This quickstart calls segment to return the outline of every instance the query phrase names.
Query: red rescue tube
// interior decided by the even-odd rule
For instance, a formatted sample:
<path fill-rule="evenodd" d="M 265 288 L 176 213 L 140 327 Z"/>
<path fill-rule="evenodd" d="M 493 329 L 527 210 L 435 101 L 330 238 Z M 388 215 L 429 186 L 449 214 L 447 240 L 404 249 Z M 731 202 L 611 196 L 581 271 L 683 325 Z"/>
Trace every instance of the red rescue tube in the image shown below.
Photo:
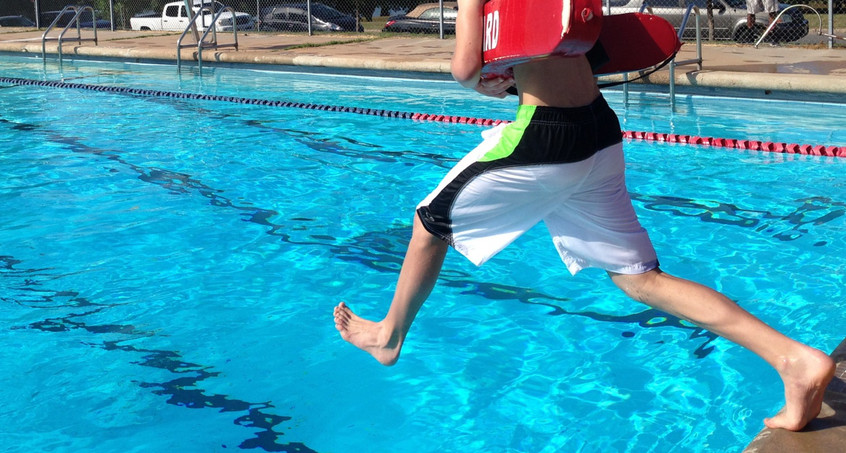
<path fill-rule="evenodd" d="M 672 24 L 658 16 L 640 13 L 627 13 L 608 16 L 603 19 L 603 26 L 596 47 L 588 54 L 590 58 L 595 53 L 604 53 L 604 63 L 593 61 L 594 75 L 607 75 L 639 71 L 659 66 L 676 55 L 682 45 Z M 600 60 L 603 56 L 598 56 L 590 60 Z"/>
<path fill-rule="evenodd" d="M 509 75 L 513 66 L 536 59 L 552 56 L 576 56 L 586 54 L 596 76 L 640 71 L 660 66 L 675 56 L 682 45 L 673 26 L 663 18 L 649 14 L 629 13 L 602 17 L 602 0 L 536 0 L 529 9 L 525 3 L 508 0 L 488 0 L 485 4 L 483 58 L 482 76 L 487 77 Z"/>
<path fill-rule="evenodd" d="M 527 3 L 508 0 L 490 0 L 485 3 L 485 13 L 483 59 L 485 63 L 482 72 L 485 76 L 506 75 L 513 66 L 534 59 L 548 57 L 552 55 L 567 56 L 583 55 L 592 48 L 600 35 L 603 20 L 601 0 L 543 0 L 532 3 L 532 8 L 527 7 Z"/>

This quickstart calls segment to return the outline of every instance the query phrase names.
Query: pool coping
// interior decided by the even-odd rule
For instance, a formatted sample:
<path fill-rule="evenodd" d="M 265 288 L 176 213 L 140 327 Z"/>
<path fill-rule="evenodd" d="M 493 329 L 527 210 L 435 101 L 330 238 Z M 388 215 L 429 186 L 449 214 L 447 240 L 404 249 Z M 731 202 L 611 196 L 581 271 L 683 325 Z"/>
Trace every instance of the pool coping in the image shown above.
<path fill-rule="evenodd" d="M 819 416 L 808 424 L 802 431 L 794 432 L 781 429 L 775 429 L 763 428 L 742 453 L 828 453 L 843 451 L 846 440 L 846 339 L 830 354 L 837 364 L 835 375 L 825 392 L 823 408 Z"/>

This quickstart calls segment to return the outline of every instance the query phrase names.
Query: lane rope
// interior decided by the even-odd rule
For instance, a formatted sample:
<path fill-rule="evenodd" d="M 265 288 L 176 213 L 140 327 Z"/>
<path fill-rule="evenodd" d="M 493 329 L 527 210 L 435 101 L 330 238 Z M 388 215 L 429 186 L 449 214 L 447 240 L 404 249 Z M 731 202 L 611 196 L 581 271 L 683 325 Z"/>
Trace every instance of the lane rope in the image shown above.
<path fill-rule="evenodd" d="M 350 113 L 423 121 L 490 126 L 507 123 L 511 121 L 438 114 L 429 114 L 377 109 L 249 98 L 230 96 L 177 92 L 136 88 L 26 79 L 6 77 L 0 77 L 0 82 L 14 85 L 86 90 L 91 91 L 180 99 L 203 100 L 277 107 L 296 108 L 335 112 Z M 624 138 L 634 140 L 705 146 L 746 150 L 793 154 L 842 157 L 846 157 L 846 146 L 837 146 L 815 145 L 749 140 L 745 140 L 638 131 L 623 131 Z"/>

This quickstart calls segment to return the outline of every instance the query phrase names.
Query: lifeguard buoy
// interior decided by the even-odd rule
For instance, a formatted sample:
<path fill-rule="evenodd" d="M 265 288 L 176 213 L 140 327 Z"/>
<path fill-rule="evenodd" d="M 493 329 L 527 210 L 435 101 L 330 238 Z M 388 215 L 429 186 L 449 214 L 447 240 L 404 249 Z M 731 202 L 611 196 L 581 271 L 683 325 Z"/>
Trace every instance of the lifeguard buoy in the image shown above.
<path fill-rule="evenodd" d="M 513 66 L 533 59 L 547 57 L 552 55 L 569 56 L 583 55 L 592 48 L 600 35 L 602 24 L 601 0 L 551 0 L 533 1 L 530 8 L 525 2 L 509 0 L 490 0 L 485 3 L 484 16 L 483 75 L 497 75 L 506 74 Z"/>
<path fill-rule="evenodd" d="M 509 74 L 513 66 L 535 59 L 553 56 L 570 56 L 587 55 L 597 76 L 638 71 L 662 65 L 674 57 L 682 45 L 673 26 L 663 18 L 649 14 L 637 13 L 603 16 L 601 0 L 533 0 L 529 9 L 524 2 L 509 0 L 490 0 L 485 3 L 483 58 L 482 74 L 486 77 Z"/>

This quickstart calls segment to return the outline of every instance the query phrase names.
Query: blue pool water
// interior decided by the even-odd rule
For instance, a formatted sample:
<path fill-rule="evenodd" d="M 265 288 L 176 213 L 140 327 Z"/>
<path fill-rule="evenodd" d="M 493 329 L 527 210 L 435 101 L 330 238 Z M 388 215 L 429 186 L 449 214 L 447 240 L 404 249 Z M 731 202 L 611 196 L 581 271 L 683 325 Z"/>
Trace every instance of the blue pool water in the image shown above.
<path fill-rule="evenodd" d="M 0 355 L 0 436 L 7 451 L 200 452 L 242 449 L 301 452 L 672 452 L 725 452 L 741 450 L 783 402 L 777 376 L 758 357 L 709 333 L 624 298 L 598 270 L 568 276 L 540 226 L 478 270 L 451 251 L 437 288 L 415 324 L 399 365 L 387 369 L 338 338 L 331 320 L 331 308 L 342 299 L 367 316 L 378 317 L 386 310 L 409 235 L 413 206 L 479 138 L 482 127 L 309 110 L 0 83 L 0 298 L 4 330 Z M 846 160 L 633 141 L 627 144 L 629 190 L 667 271 L 713 286 L 788 335 L 830 352 L 843 337 L 846 198 L 843 176 Z M 63 68 L 35 59 L 2 56 L 0 76 L 510 120 L 514 100 L 485 100 L 448 82 L 206 67 L 203 77 L 165 65 L 65 61 Z M 680 96 L 675 114 L 664 96 L 606 92 L 625 129 L 803 144 L 846 145 L 846 117 L 841 105 Z"/>

